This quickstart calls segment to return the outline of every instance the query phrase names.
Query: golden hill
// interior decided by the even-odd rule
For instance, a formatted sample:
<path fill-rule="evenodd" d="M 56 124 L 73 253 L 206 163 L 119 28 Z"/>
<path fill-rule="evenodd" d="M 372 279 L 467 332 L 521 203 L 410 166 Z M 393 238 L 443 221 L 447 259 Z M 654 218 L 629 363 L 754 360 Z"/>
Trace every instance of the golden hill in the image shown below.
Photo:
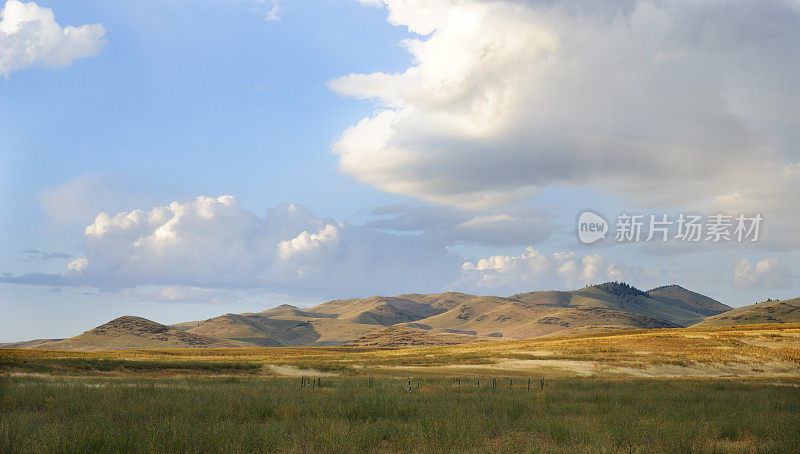
<path fill-rule="evenodd" d="M 171 370 L 183 374 L 194 368 L 201 373 L 218 368 L 236 366 L 245 371 L 268 375 L 314 375 L 326 370 L 341 374 L 409 377 L 484 377 L 503 376 L 526 377 L 724 377 L 799 378 L 800 374 L 800 323 L 782 323 L 624 331 L 516 340 L 496 340 L 454 345 L 435 345 L 388 349 L 382 344 L 350 347 L 298 347 L 186 348 L 106 351 L 102 352 L 0 349 L 0 370 L 63 370 L 72 366 L 68 359 L 96 360 L 107 359 L 130 363 L 126 373 L 137 372 L 137 364 L 145 363 L 151 366 L 149 370 Z M 405 329 L 387 328 L 395 331 L 394 338 L 398 340 L 411 333 Z M 412 341 L 421 333 L 413 333 Z M 379 340 L 389 336 L 378 335 Z"/>
<path fill-rule="evenodd" d="M 642 315 L 666 321 L 678 326 L 690 326 L 703 320 L 706 316 L 719 314 L 732 308 L 709 298 L 676 285 L 661 287 L 645 292 L 623 283 L 611 282 L 568 292 L 563 291 L 535 292 L 513 295 L 509 298 L 529 304 L 562 307 L 596 307 Z"/>
<path fill-rule="evenodd" d="M 768 301 L 738 308 L 732 310 L 721 314 L 710 317 L 694 326 L 715 326 L 770 323 L 793 323 L 800 322 L 800 297 L 795 299 L 779 301 Z"/>
<path fill-rule="evenodd" d="M 165 348 L 214 347 L 219 348 L 244 346 L 245 344 L 186 332 L 139 317 L 129 316 L 123 316 L 95 328 L 80 335 L 63 340 L 43 342 L 34 346 L 34 348 L 49 350 L 113 350 L 143 348 Z"/>
<path fill-rule="evenodd" d="M 202 321 L 177 324 L 174 328 L 183 329 L 190 333 L 211 336 L 246 343 L 257 346 L 269 346 L 340 345 L 350 340 L 356 339 L 384 327 L 384 325 L 365 323 L 339 318 L 338 314 L 306 311 L 292 306 L 283 305 L 258 313 L 231 314 Z"/>
<path fill-rule="evenodd" d="M 690 310 L 693 303 L 686 296 L 706 298 L 678 287 L 668 302 L 622 284 L 611 283 L 572 292 L 533 292 L 510 297 L 482 296 L 453 292 L 434 294 L 405 294 L 388 297 L 376 296 L 358 299 L 332 300 L 306 310 L 284 305 L 258 313 L 232 314 L 203 321 L 172 325 L 188 332 L 264 346 L 342 345 L 362 338 L 377 342 L 372 336 L 387 327 L 393 326 L 427 331 L 431 334 L 458 334 L 475 337 L 461 338 L 466 342 L 486 338 L 520 339 L 550 335 L 560 335 L 632 329 L 677 327 L 703 319 L 704 315 Z M 709 299 L 721 308 L 728 307 Z M 426 342 L 420 338 L 420 346 Z"/>
<path fill-rule="evenodd" d="M 16 344 L 22 348 L 59 349 L 94 349 L 244 346 L 323 346 L 354 345 L 359 343 L 417 345 L 458 342 L 462 343 L 490 339 L 518 339 L 627 330 L 683 327 L 702 321 L 706 316 L 718 314 L 730 308 L 712 299 L 677 286 L 662 287 L 645 292 L 623 283 L 608 283 L 572 291 L 546 291 L 523 293 L 508 297 L 484 296 L 453 292 L 430 294 L 404 294 L 390 297 L 374 296 L 368 298 L 332 300 L 308 309 L 282 305 L 257 313 L 227 314 L 205 320 L 179 323 L 169 327 L 134 317 L 124 317 L 70 339 Z M 390 326 L 400 330 L 385 331 Z"/>

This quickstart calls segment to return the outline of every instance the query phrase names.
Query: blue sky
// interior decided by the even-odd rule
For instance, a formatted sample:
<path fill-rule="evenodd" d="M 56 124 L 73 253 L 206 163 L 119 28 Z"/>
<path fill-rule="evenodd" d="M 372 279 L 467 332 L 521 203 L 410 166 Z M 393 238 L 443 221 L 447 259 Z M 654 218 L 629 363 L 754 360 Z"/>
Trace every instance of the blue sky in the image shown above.
<path fill-rule="evenodd" d="M 643 2 L 626 10 L 611 3 L 595 8 L 578 1 L 570 11 L 537 2 L 431 3 L 428 12 L 396 2 L 350 1 L 37 1 L 36 15 L 49 8 L 60 27 L 100 24 L 103 32 L 86 42 L 66 42 L 29 62 L 16 43 L 51 39 L 35 29 L 0 33 L 0 133 L 0 276 L 0 340 L 71 336 L 121 314 L 138 314 L 164 323 L 267 308 L 284 302 L 306 305 L 334 298 L 396 292 L 457 290 L 488 294 L 579 286 L 620 278 L 645 288 L 675 282 L 737 306 L 769 298 L 797 297 L 798 240 L 790 235 L 799 216 L 795 199 L 798 125 L 796 43 L 797 6 L 791 2 L 767 1 L 755 13 L 733 0 L 714 12 L 676 2 L 662 8 Z M 617 213 L 765 213 L 765 230 L 758 244 L 618 244 L 609 239 L 589 247 L 578 242 L 574 220 L 586 208 L 602 214 L 612 224 Z M 183 213 L 165 238 L 159 238 L 156 208 L 174 203 L 171 213 Z M 784 78 L 734 63 L 744 58 L 775 68 Z M 763 18 L 783 10 L 786 23 L 766 30 Z M 114 215 L 143 210 L 134 227 Z M 662 31 L 661 41 L 635 39 L 647 29 Z M 747 17 L 744 38 L 733 33 L 739 17 Z M 692 27 L 710 14 L 717 18 L 699 32 Z M 95 219 L 102 211 L 110 216 L 105 225 Z M 54 52 L 69 61 L 55 64 Z"/>

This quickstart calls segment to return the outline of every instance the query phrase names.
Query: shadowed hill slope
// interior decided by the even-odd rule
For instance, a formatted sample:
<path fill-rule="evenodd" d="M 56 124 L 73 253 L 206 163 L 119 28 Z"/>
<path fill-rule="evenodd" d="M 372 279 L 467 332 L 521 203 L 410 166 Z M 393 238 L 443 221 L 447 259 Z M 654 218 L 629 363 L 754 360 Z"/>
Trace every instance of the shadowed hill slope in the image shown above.
<path fill-rule="evenodd" d="M 699 327 L 708 326 L 740 325 L 745 324 L 780 323 L 793 323 L 800 322 L 800 298 L 780 301 L 769 301 L 742 307 L 717 315 L 710 317 L 695 325 Z"/>
<path fill-rule="evenodd" d="M 570 292 L 556 291 L 522 293 L 509 297 L 530 305 L 543 305 L 559 307 L 596 307 L 646 316 L 663 320 L 678 326 L 690 326 L 703 320 L 706 316 L 719 314 L 731 308 L 710 298 L 709 298 L 676 285 L 661 287 L 645 292 L 623 283 L 610 282 Z"/>
<path fill-rule="evenodd" d="M 645 293 L 650 297 L 670 305 L 692 311 L 703 315 L 710 316 L 716 315 L 731 310 L 730 307 L 704 295 L 689 290 L 677 285 L 669 285 L 650 290 Z"/>

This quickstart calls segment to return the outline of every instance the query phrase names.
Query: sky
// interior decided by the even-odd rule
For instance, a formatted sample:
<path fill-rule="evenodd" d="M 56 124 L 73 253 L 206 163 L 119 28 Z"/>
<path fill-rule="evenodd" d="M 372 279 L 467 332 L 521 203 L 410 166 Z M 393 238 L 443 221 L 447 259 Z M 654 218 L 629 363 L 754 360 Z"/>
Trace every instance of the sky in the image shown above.
<path fill-rule="evenodd" d="M 460 291 L 497 296 L 535 290 L 572 289 L 608 281 L 625 281 L 644 289 L 676 283 L 735 307 L 766 300 L 800 297 L 798 238 L 800 175 L 800 2 L 794 0 L 724 1 L 375 0 L 0 1 L 0 341 L 73 336 L 120 315 L 140 315 L 167 324 L 233 312 L 258 311 L 284 303 L 307 307 L 330 299 L 418 292 Z M 590 235 L 588 221 L 594 222 L 602 233 Z M 687 235 L 691 218 L 699 235 Z"/>

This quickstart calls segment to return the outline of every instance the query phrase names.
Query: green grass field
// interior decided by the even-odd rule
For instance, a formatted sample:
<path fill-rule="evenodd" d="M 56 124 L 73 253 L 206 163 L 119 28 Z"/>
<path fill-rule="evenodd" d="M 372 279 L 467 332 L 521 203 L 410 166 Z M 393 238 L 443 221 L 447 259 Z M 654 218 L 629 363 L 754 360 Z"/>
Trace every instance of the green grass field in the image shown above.
<path fill-rule="evenodd" d="M 511 390 L 508 378 L 498 377 L 494 391 L 490 379 L 463 378 L 460 385 L 455 378 L 412 380 L 411 393 L 405 379 L 377 378 L 371 388 L 366 378 L 323 378 L 321 387 L 300 387 L 300 378 L 228 377 L 115 377 L 88 375 L 67 377 L 17 373 L 0 377 L 0 452 L 363 452 L 386 451 L 483 452 L 487 451 L 596 452 L 797 452 L 800 442 L 800 388 L 797 381 L 753 380 L 693 380 L 569 379 L 547 380 L 543 391 L 535 379 L 529 392 L 526 380 L 516 379 Z"/>

